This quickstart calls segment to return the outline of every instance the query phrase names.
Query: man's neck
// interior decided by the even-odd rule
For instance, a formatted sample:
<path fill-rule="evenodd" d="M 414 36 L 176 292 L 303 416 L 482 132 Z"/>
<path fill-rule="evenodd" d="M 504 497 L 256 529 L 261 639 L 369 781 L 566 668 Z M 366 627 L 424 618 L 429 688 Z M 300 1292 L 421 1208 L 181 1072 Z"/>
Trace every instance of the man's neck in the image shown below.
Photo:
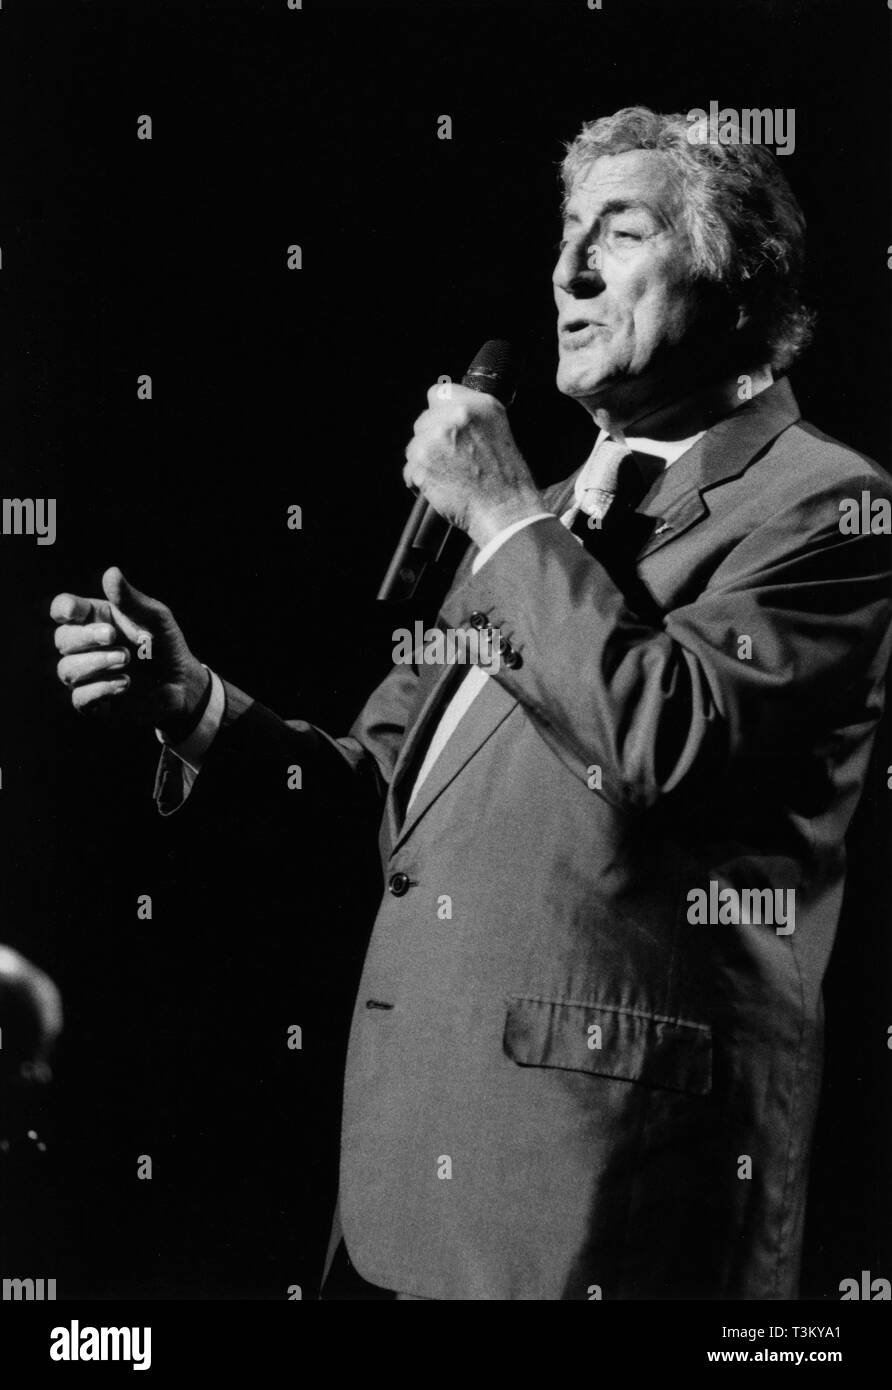
<path fill-rule="evenodd" d="M 762 364 L 744 371 L 714 379 L 682 394 L 667 391 L 665 397 L 654 393 L 646 403 L 618 408 L 607 405 L 596 407 L 592 412 L 598 426 L 613 438 L 622 439 L 627 435 L 671 442 L 689 437 L 708 428 L 747 400 L 772 384 L 773 375 L 769 366 Z"/>

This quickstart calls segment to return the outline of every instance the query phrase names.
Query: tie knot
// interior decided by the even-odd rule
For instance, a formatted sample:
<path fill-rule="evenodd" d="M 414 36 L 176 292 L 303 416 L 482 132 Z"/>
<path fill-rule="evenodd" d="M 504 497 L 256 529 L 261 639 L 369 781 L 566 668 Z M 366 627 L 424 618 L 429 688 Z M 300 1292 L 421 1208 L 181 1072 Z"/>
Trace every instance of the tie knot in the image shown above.
<path fill-rule="evenodd" d="M 592 461 L 592 473 L 595 475 L 588 480 L 587 485 L 594 485 L 613 492 L 617 492 L 620 477 L 628 471 L 630 462 L 634 457 L 632 450 L 625 444 L 608 438 L 602 441 L 595 452 Z"/>
<path fill-rule="evenodd" d="M 594 519 L 598 526 L 612 508 L 615 513 L 633 511 L 649 490 L 656 479 L 665 469 L 666 459 L 653 455 L 636 453 L 626 445 L 606 437 L 599 444 L 577 478 L 575 486 L 575 505 L 583 515 Z"/>
<path fill-rule="evenodd" d="M 599 444 L 577 480 L 576 489 L 576 500 L 579 507 L 585 514 L 600 520 L 606 515 L 629 471 L 629 463 L 635 457 L 627 445 L 605 437 Z"/>

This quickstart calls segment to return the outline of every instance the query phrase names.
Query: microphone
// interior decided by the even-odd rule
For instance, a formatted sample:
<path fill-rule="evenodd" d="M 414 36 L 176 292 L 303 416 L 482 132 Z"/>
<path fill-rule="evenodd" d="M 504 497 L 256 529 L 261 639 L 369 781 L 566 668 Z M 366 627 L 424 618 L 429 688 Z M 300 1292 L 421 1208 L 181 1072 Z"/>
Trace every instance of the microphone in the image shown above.
<path fill-rule="evenodd" d="M 377 595 L 378 600 L 405 601 L 413 597 L 429 565 L 436 562 L 442 553 L 453 527 L 420 495 L 414 504 Z M 462 379 L 462 386 L 493 395 L 504 405 L 509 405 L 514 396 L 521 365 L 519 355 L 510 342 L 499 339 L 485 341 Z"/>

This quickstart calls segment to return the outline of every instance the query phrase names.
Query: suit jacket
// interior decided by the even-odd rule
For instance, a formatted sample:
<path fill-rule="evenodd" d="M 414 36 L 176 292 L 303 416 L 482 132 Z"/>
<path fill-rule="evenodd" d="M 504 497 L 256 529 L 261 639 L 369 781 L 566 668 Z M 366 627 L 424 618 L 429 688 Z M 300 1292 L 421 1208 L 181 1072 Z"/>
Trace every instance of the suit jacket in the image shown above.
<path fill-rule="evenodd" d="M 441 611 L 444 626 L 495 625 L 519 657 L 492 677 L 456 729 L 408 813 L 404 810 L 420 756 L 463 668 L 395 667 L 369 699 L 347 738 L 336 740 L 300 720 L 289 723 L 227 686 L 227 720 L 199 781 L 262 792 L 283 784 L 285 764 L 302 764 L 304 797 L 352 779 L 383 812 L 379 841 L 386 884 L 363 969 L 350 1035 L 343 1113 L 340 1204 L 346 1246 L 361 1276 L 385 1287 L 433 1299 L 787 1299 L 796 1297 L 810 1142 L 821 1076 L 822 980 L 837 926 L 845 874 L 844 836 L 864 781 L 889 656 L 890 564 L 885 536 L 840 533 L 840 499 L 892 496 L 887 476 L 874 464 L 805 424 L 784 379 L 717 424 L 658 480 L 638 508 L 624 557 L 587 551 L 557 520 L 539 520 L 512 536 L 474 576 L 467 556 Z M 755 890 L 764 915 L 722 909 L 732 920 L 692 921 L 692 889 L 725 904 Z M 558 515 L 572 495 L 572 479 L 546 495 Z M 772 903 L 796 918 L 770 918 Z"/>

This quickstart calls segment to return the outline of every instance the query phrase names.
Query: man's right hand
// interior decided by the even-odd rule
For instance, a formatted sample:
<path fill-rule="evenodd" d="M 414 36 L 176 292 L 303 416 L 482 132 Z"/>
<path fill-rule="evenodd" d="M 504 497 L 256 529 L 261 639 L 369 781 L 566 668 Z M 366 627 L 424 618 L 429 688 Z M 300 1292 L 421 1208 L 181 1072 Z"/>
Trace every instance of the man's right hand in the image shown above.
<path fill-rule="evenodd" d="M 70 691 L 75 710 L 85 712 L 113 704 L 135 722 L 155 726 L 175 736 L 189 721 L 205 693 L 211 677 L 189 648 L 169 608 L 131 586 L 117 567 L 111 567 L 102 577 L 103 601 L 62 592 L 53 599 L 49 613 L 56 624 L 55 645 L 61 656 L 56 669 L 60 680 Z"/>

